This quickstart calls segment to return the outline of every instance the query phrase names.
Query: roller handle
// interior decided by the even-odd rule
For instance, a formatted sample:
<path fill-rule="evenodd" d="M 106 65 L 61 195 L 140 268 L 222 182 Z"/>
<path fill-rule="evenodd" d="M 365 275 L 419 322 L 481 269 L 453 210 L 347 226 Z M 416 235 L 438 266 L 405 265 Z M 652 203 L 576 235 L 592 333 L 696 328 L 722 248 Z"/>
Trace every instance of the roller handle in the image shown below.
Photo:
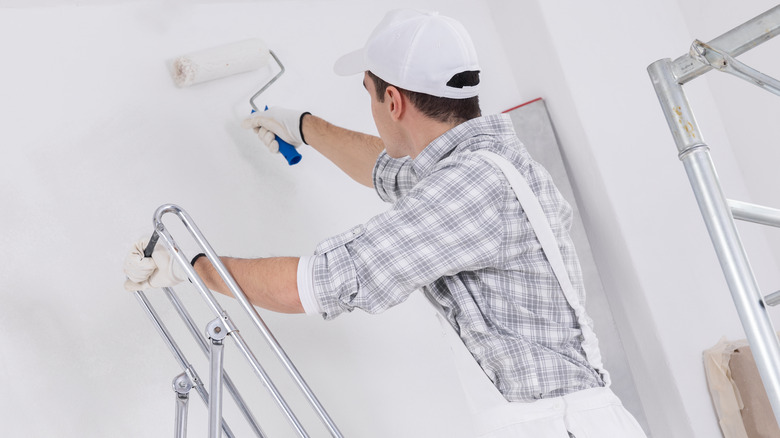
<path fill-rule="evenodd" d="M 279 145 L 279 151 L 286 160 L 291 166 L 296 164 L 301 161 L 302 157 L 295 147 L 291 145 L 287 142 L 282 139 L 277 135 L 275 135 L 275 139 Z M 269 110 L 267 106 L 265 106 L 265 110 Z M 251 113 L 257 112 L 253 109 Z"/>

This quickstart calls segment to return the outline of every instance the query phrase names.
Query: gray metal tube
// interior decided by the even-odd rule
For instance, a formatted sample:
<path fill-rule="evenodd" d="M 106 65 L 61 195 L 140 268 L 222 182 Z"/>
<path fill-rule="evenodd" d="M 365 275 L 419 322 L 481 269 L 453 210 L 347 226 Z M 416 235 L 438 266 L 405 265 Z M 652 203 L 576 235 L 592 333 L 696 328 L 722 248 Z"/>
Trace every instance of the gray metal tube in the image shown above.
<path fill-rule="evenodd" d="M 204 252 L 236 299 L 266 340 L 287 371 L 296 383 L 329 431 L 333 437 L 340 438 L 344 437 L 294 365 L 243 292 L 222 263 L 218 256 L 187 213 L 177 205 L 167 204 L 158 208 L 154 215 L 154 223 L 156 231 L 163 237 L 164 244 L 186 270 L 188 274 L 216 315 L 222 318 L 229 331 L 233 331 L 232 322 L 225 317 L 220 305 L 216 301 L 211 293 L 190 265 L 167 232 L 162 222 L 162 216 L 167 213 L 173 213 L 177 215 Z M 278 403 L 303 438 L 307 436 L 302 427 L 279 393 L 278 397 L 274 395 Z M 262 369 L 257 360 L 240 337 L 232 336 L 239 347 L 256 370 Z M 261 376 L 265 383 L 265 378 Z M 268 383 L 272 386 L 268 378 Z"/>
<path fill-rule="evenodd" d="M 780 227 L 780 210 L 772 208 L 740 201 L 728 200 L 728 204 L 735 219 L 776 227 Z"/>
<path fill-rule="evenodd" d="M 780 5 L 779 5 L 752 19 L 707 43 L 709 45 L 719 48 L 733 57 L 737 56 L 780 34 Z M 678 58 L 673 62 L 672 71 L 677 83 L 684 84 L 709 71 L 713 68 L 701 62 L 690 55 L 686 54 Z"/>
<path fill-rule="evenodd" d="M 176 401 L 175 430 L 174 433 L 175 438 L 186 438 L 187 434 L 187 428 L 188 396 L 178 396 L 177 394 Z"/>
<path fill-rule="evenodd" d="M 166 287 L 163 290 L 184 323 L 200 347 L 204 354 L 208 357 L 209 353 L 209 345 L 205 337 L 199 331 L 194 321 L 172 288 Z M 223 382 L 225 387 L 231 395 L 240 411 L 250 425 L 255 434 L 259 438 L 266 438 L 266 436 L 230 377 L 227 372 L 223 371 Z"/>
<path fill-rule="evenodd" d="M 187 420 L 189 393 L 193 386 L 191 381 L 185 372 L 175 378 L 173 382 L 173 388 L 176 394 L 176 409 L 174 438 L 186 438 L 187 432 Z"/>
<path fill-rule="evenodd" d="M 203 282 L 170 235 L 162 222 L 162 216 L 167 213 L 173 213 L 177 215 L 204 252 L 232 293 L 245 310 L 290 374 L 315 408 L 323 421 L 331 430 L 332 436 L 343 437 L 307 385 L 273 336 L 221 261 L 187 213 L 177 205 L 167 204 L 157 208 L 154 217 L 155 230 L 162 238 L 163 244 L 176 259 L 192 281 L 216 316 L 220 317 L 238 346 L 274 399 L 300 437 L 308 438 L 306 431 L 247 345 L 212 293 Z"/>
<path fill-rule="evenodd" d="M 177 260 L 192 281 L 214 313 L 220 317 L 230 333 L 232 338 L 252 367 L 258 377 L 265 386 L 276 403 L 301 438 L 308 438 L 307 433 L 283 397 L 243 339 L 221 306 L 181 252 L 163 224 L 159 222 L 156 226 L 156 231 L 162 239 L 163 243 L 169 251 Z"/>
<path fill-rule="evenodd" d="M 780 345 L 774 328 L 764 305 L 763 298 L 743 247 L 726 200 L 718 182 L 715 169 L 707 150 L 698 150 L 684 157 L 683 162 L 714 246 L 752 350 L 754 358 L 771 403 L 776 418 L 780 418 Z"/>
<path fill-rule="evenodd" d="M 671 131 L 680 156 L 695 148 L 706 147 L 694 115 L 681 86 L 677 83 L 671 70 L 671 61 L 667 58 L 651 64 L 647 69 L 656 92 L 668 125 Z"/>
<path fill-rule="evenodd" d="M 172 353 L 174 357 L 192 382 L 196 390 L 204 403 L 208 406 L 209 402 L 209 394 L 205 388 L 202 381 L 197 374 L 193 366 L 187 360 L 181 349 L 178 346 L 149 301 L 143 291 L 135 291 L 136 297 L 152 321 L 155 327 Z M 226 435 L 230 438 L 235 438 L 227 423 L 223 419 L 222 427 Z"/>
<path fill-rule="evenodd" d="M 780 291 L 776 291 L 764 297 L 764 300 L 767 305 L 771 306 L 775 306 L 779 304 L 780 304 Z"/>
<path fill-rule="evenodd" d="M 210 357 L 210 379 L 209 383 L 210 387 L 209 414 L 209 438 L 220 438 L 220 424 L 222 417 L 222 382 L 224 359 L 224 348 L 223 341 L 226 335 L 226 329 L 220 323 L 221 320 L 218 318 L 207 325 L 207 333 L 211 340 Z"/>
<path fill-rule="evenodd" d="M 159 316 L 156 312 L 143 291 L 139 291 L 134 292 L 136 297 L 152 321 L 158 332 L 161 336 L 176 360 L 183 369 L 189 369 L 193 367 L 187 360 L 182 351 L 169 332 Z"/>
<path fill-rule="evenodd" d="M 747 81 L 765 90 L 780 96 L 780 81 L 760 72 L 741 62 L 719 48 L 709 45 L 698 40 L 695 40 L 688 54 L 693 58 L 722 72 L 731 74 L 739 78 Z"/>
<path fill-rule="evenodd" d="M 647 68 L 679 152 L 679 157 L 683 163 L 726 279 L 736 308 L 744 328 L 776 418 L 780 419 L 780 344 L 768 314 L 732 217 L 731 211 L 718 181 L 716 172 L 711 160 L 708 147 L 701 139 L 701 135 L 681 86 L 675 79 L 671 69 L 671 64 L 668 59 L 655 62 Z"/>

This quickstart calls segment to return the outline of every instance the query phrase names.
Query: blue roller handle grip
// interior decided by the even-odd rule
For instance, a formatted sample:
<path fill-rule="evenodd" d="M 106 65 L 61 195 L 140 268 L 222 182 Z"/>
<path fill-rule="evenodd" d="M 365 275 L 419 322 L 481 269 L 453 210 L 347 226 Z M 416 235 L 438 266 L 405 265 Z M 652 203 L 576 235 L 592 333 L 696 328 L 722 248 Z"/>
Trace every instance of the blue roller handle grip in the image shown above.
<path fill-rule="evenodd" d="M 275 135 L 275 139 L 279 145 L 279 151 L 287 161 L 290 166 L 294 165 L 301 161 L 302 157 L 298 152 L 295 147 L 291 145 L 282 139 L 277 135 Z M 266 105 L 265 110 L 269 109 Z M 253 108 L 252 113 L 256 112 Z"/>
<path fill-rule="evenodd" d="M 283 140 L 277 135 L 275 138 L 279 145 L 279 152 L 284 156 L 287 161 L 289 165 L 294 165 L 298 163 L 302 158 L 301 154 L 297 152 L 296 148 L 291 145 Z"/>

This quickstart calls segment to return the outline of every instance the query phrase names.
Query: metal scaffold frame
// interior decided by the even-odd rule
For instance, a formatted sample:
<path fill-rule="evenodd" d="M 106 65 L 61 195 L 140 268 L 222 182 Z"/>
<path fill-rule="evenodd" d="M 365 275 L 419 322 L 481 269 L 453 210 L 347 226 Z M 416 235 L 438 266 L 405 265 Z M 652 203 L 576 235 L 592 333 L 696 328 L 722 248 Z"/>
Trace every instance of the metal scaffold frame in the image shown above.
<path fill-rule="evenodd" d="M 198 290 L 216 318 L 205 326 L 205 335 L 200 331 L 172 287 L 161 288 L 204 353 L 209 359 L 209 386 L 208 390 L 142 290 L 135 291 L 135 295 L 181 367 L 184 371 L 173 379 L 173 386 L 176 399 L 175 438 L 186 438 L 187 410 L 189 391 L 194 388 L 208 407 L 209 415 L 209 438 L 219 438 L 223 431 L 228 438 L 233 438 L 234 434 L 222 417 L 222 386 L 228 390 L 256 436 L 262 438 L 267 438 L 224 369 L 224 339 L 231 338 L 279 407 L 299 438 L 308 438 L 309 435 L 247 344 L 235 324 L 194 269 L 163 223 L 163 215 L 171 213 L 178 217 L 220 276 L 226 285 L 301 391 L 332 437 L 343 438 L 341 433 L 260 316 L 191 218 L 184 210 L 173 204 L 159 206 L 154 215 L 154 231 L 144 252 L 145 257 L 150 257 L 159 240 L 179 265 L 183 268 L 191 282 Z"/>
<path fill-rule="evenodd" d="M 780 96 L 780 82 L 743 64 L 735 59 L 739 55 L 780 34 L 780 6 L 777 6 L 708 42 L 694 41 L 688 53 L 674 60 L 661 59 L 648 66 L 648 71 L 679 152 L 679 158 L 683 163 L 730 290 L 775 416 L 780 423 L 780 343 L 770 319 L 766 306 L 780 303 L 780 291 L 763 297 L 760 291 L 735 225 L 735 219 L 748 221 L 780 228 L 780 210 L 726 199 L 710 156 L 709 147 L 705 144 L 683 89 L 683 85 L 713 69 L 739 77 Z"/>

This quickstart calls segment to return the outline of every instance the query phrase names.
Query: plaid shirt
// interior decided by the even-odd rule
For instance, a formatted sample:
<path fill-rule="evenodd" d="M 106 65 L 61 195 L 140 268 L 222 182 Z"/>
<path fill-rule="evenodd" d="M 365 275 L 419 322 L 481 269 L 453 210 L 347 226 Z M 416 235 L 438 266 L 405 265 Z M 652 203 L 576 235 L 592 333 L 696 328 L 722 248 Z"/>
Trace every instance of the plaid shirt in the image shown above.
<path fill-rule="evenodd" d="M 573 212 L 554 185 L 548 172 L 531 158 L 519 140 L 507 115 L 476 118 L 457 126 L 432 142 L 415 158 L 392 159 L 383 152 L 374 167 L 374 186 L 382 199 L 393 204 L 390 210 L 347 232 L 320 242 L 313 257 L 302 259 L 298 282 L 312 294 L 303 300 L 308 313 L 321 313 L 327 320 L 356 307 L 375 314 L 402 302 L 414 291 L 420 288 L 442 306 L 448 319 L 489 378 L 509 401 L 523 401 L 558 396 L 604 384 L 588 363 L 581 347 L 581 330 L 517 198 L 500 170 L 470 152 L 486 148 L 510 160 L 521 172 L 540 201 L 558 241 L 572 282 L 585 303 L 581 270 L 569 233 Z"/>

